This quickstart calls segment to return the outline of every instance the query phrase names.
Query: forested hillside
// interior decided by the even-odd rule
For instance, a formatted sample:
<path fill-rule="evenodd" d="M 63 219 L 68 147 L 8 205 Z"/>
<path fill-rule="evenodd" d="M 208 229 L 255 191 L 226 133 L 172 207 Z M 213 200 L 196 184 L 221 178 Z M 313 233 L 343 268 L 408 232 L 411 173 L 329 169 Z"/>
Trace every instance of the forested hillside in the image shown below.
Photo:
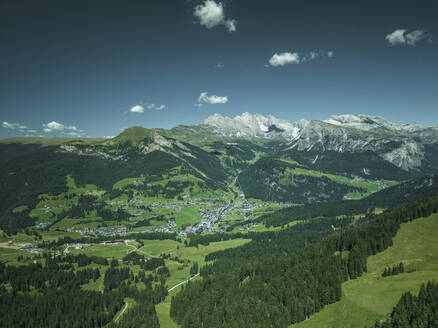
<path fill-rule="evenodd" d="M 393 239 L 393 244 L 383 251 L 367 258 L 367 271 L 359 278 L 342 283 L 342 297 L 340 301 L 329 305 L 308 319 L 289 328 L 318 328 L 322 326 L 326 328 L 342 328 L 372 327 L 376 321 L 383 322 L 388 319 L 395 306 L 403 294 L 409 292 L 413 295 L 417 295 L 423 283 L 430 281 L 438 281 L 438 245 L 436 241 L 438 237 L 438 214 L 436 213 L 430 216 L 403 223 Z"/>
<path fill-rule="evenodd" d="M 31 264 L 20 266 L 13 266 L 0 264 L 0 319 L 3 327 L 101 327 L 111 322 L 116 313 L 124 306 L 124 298 L 129 297 L 135 300 L 136 305 L 131 314 L 112 327 L 133 327 L 137 324 L 145 324 L 149 327 L 159 327 L 154 305 L 162 300 L 167 294 L 167 290 L 161 285 L 151 286 L 154 279 L 151 274 L 146 277 L 143 270 L 135 276 L 129 268 L 118 268 L 118 261 L 109 263 L 105 258 L 81 256 L 58 256 L 54 257 L 46 256 L 44 265 L 39 264 Z M 86 290 L 80 287 L 90 282 L 99 279 L 104 274 L 105 289 L 103 293 L 98 291 Z M 105 269 L 104 273 L 98 269 L 82 268 L 93 262 L 102 265 Z M 143 281 L 146 288 L 138 289 L 134 283 L 134 279 Z"/>
<path fill-rule="evenodd" d="M 253 242 L 234 250 L 229 251 L 225 259 L 218 258 L 205 274 L 204 281 L 192 283 L 172 299 L 171 316 L 184 327 L 202 327 L 202 322 L 209 322 L 209 327 L 286 327 L 291 323 L 302 321 L 328 304 L 338 301 L 341 297 L 341 284 L 348 279 L 354 279 L 361 276 L 367 270 L 366 261 L 367 257 L 382 251 L 392 244 L 392 239 L 398 231 L 401 223 L 435 213 L 438 208 L 438 197 L 436 196 L 399 207 L 379 216 L 364 224 L 334 232 L 322 240 L 291 252 L 279 253 L 275 258 L 273 250 L 281 248 L 275 238 L 264 241 L 264 252 L 258 253 L 256 259 L 252 260 L 254 249 L 258 249 Z M 233 252 L 240 253 L 233 260 Z M 285 235 L 280 241 L 288 239 Z M 249 257 L 248 261 L 241 260 Z"/>
<path fill-rule="evenodd" d="M 268 215 L 259 217 L 258 221 L 263 222 L 268 226 L 281 226 L 297 220 L 304 220 L 322 216 L 336 216 L 374 213 L 375 209 L 390 209 L 405 203 L 415 201 L 420 199 L 438 194 L 438 175 L 431 175 L 408 181 L 380 191 L 362 199 L 358 200 L 344 200 L 320 202 L 302 206 L 295 206 L 282 209 Z"/>
<path fill-rule="evenodd" d="M 245 194 L 249 197 L 261 199 L 269 201 L 286 202 L 291 202 L 300 204 L 311 203 L 324 200 L 338 200 L 343 199 L 346 194 L 353 192 L 361 192 L 366 193 L 366 189 L 351 184 L 349 185 L 334 181 L 325 176 L 310 175 L 307 171 L 300 170 L 298 165 L 279 160 L 267 158 L 263 158 L 247 168 L 238 177 L 238 182 Z"/>

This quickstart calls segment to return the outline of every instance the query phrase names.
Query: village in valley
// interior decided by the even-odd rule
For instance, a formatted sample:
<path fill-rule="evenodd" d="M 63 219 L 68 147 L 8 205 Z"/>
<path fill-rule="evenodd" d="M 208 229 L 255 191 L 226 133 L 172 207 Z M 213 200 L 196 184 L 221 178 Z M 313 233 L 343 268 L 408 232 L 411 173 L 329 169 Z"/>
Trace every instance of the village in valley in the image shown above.
<path fill-rule="evenodd" d="M 241 231 L 255 228 L 258 224 L 249 225 L 244 222 L 249 220 L 249 216 L 254 210 L 272 206 L 271 202 L 264 204 L 259 201 L 246 200 L 244 193 L 239 194 L 239 202 L 233 202 L 229 200 L 225 203 L 219 199 L 195 199 L 179 201 L 158 201 L 148 204 L 147 200 L 136 198 L 129 200 L 127 205 L 120 201 L 110 203 L 110 205 L 126 209 L 134 210 L 133 217 L 136 217 L 137 222 L 148 219 L 153 219 L 154 217 L 145 218 L 144 216 L 150 212 L 158 212 L 162 209 L 170 210 L 176 214 L 181 212 L 181 209 L 188 207 L 196 207 L 199 211 L 197 215 L 199 222 L 178 227 L 175 218 L 170 217 L 165 224 L 151 229 L 146 229 L 131 231 L 128 226 L 106 227 L 98 227 L 94 228 L 86 227 L 79 229 L 74 227 L 58 228 L 59 231 L 74 232 L 86 236 L 94 237 L 99 236 L 124 236 L 129 233 L 145 233 L 152 232 L 175 233 L 180 237 L 186 237 L 190 234 L 222 232 L 226 232 L 228 226 L 226 218 L 232 216 L 242 218 L 242 225 L 237 228 Z M 37 228 L 47 226 L 41 223 Z M 147 206 L 148 210 L 138 209 Z"/>

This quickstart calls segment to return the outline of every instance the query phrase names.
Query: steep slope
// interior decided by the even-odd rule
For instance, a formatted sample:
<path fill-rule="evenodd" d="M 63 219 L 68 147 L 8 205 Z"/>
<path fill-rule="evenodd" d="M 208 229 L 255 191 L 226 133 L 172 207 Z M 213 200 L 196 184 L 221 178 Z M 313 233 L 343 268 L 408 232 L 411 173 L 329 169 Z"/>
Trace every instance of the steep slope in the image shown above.
<path fill-rule="evenodd" d="M 289 327 L 298 328 L 312 328 L 323 327 L 332 328 L 343 327 L 347 328 L 364 327 L 373 327 L 374 321 L 386 318 L 403 293 L 410 291 L 416 293 L 422 284 L 430 280 L 438 280 L 438 246 L 436 242 L 438 235 L 438 214 L 429 217 L 418 219 L 412 222 L 403 224 L 393 241 L 393 246 L 379 254 L 369 257 L 367 261 L 367 272 L 360 278 L 345 282 L 342 287 L 342 297 L 339 302 L 329 305 L 307 320 Z M 404 263 L 405 272 L 401 274 L 382 278 L 382 273 L 386 267 L 391 267 L 401 262 Z"/>
<path fill-rule="evenodd" d="M 330 154 L 326 157 L 345 156 L 353 169 L 343 171 L 356 175 L 371 176 L 375 175 L 379 178 L 388 178 L 389 170 L 395 170 L 398 179 L 403 179 L 425 173 L 433 173 L 438 172 L 438 160 L 436 156 L 436 145 L 438 145 L 438 127 L 425 127 L 414 123 L 402 126 L 387 121 L 382 118 L 365 115 L 335 115 L 324 121 L 310 121 L 303 120 L 293 123 L 277 119 L 272 116 L 265 117 L 259 114 L 253 115 L 245 113 L 232 119 L 216 114 L 206 119 L 204 124 L 211 127 L 215 133 L 228 138 L 237 138 L 254 139 L 261 143 L 271 140 L 276 140 L 282 153 L 296 156 L 307 157 L 309 152 L 315 164 L 318 160 L 317 155 Z M 380 167 L 385 163 L 386 168 L 381 172 L 374 172 L 373 167 Z M 365 158 L 372 158 L 369 166 Z"/>
<path fill-rule="evenodd" d="M 268 201 L 289 202 L 298 204 L 309 203 L 325 200 L 336 200 L 343 199 L 346 194 L 355 192 L 364 194 L 368 191 L 353 183 L 349 183 L 348 179 L 343 180 L 339 177 L 332 177 L 307 170 L 297 164 L 277 159 L 266 158 L 262 158 L 244 170 L 238 177 L 238 181 L 239 185 L 247 197 L 257 198 Z"/>
<path fill-rule="evenodd" d="M 287 207 L 270 214 L 259 217 L 257 220 L 266 224 L 266 226 L 282 226 L 294 221 L 310 219 L 320 217 L 333 217 L 349 215 L 364 215 L 368 213 L 374 213 L 376 209 L 380 210 L 385 209 L 392 209 L 405 203 L 417 201 L 423 198 L 438 195 L 438 175 L 430 175 L 411 180 L 379 191 L 368 196 L 362 199 L 354 200 L 344 200 L 320 202 L 301 206 L 297 206 Z"/>
<path fill-rule="evenodd" d="M 249 137 L 268 137 L 278 134 L 290 135 L 291 137 L 295 137 L 294 131 L 296 131 L 294 125 L 284 120 L 280 120 L 271 115 L 265 117 L 259 114 L 252 115 L 246 112 L 232 119 L 228 117 L 224 117 L 219 114 L 215 114 L 207 118 L 204 123 L 212 127 L 220 134 L 225 136 L 242 137 L 242 138 Z"/>

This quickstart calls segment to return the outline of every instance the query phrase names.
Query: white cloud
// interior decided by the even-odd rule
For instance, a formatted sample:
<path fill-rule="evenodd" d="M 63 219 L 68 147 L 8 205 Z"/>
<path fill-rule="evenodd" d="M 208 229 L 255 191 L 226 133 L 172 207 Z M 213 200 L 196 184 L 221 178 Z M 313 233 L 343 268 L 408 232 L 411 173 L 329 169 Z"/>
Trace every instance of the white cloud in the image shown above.
<path fill-rule="evenodd" d="M 147 105 L 147 109 L 151 110 L 155 109 L 156 110 L 164 110 L 166 107 L 166 105 L 161 105 L 159 106 L 154 103 L 150 103 L 152 104 Z"/>
<path fill-rule="evenodd" d="M 270 58 L 269 63 L 272 66 L 282 66 L 290 64 L 299 64 L 300 62 L 300 58 L 298 53 L 283 52 L 285 53 L 278 54 L 276 53 Z"/>
<path fill-rule="evenodd" d="M 316 59 L 319 55 L 319 54 L 313 51 L 310 53 L 310 60 Z"/>
<path fill-rule="evenodd" d="M 230 32 L 234 32 L 236 31 L 236 27 L 237 21 L 234 19 L 229 19 L 225 21 L 224 24 L 228 31 L 228 32 L 232 33 Z"/>
<path fill-rule="evenodd" d="M 64 130 L 64 125 L 55 121 L 53 121 L 48 123 L 43 127 L 49 130 Z"/>
<path fill-rule="evenodd" d="M 407 34 L 406 35 L 406 40 L 407 44 L 414 46 L 415 44 L 425 38 L 426 38 L 426 34 L 424 31 L 420 30 L 415 30 Z"/>
<path fill-rule="evenodd" d="M 305 54 L 302 59 L 301 61 L 303 62 L 307 62 L 315 59 L 319 57 L 319 54 L 313 51 L 312 50 L 309 54 Z"/>
<path fill-rule="evenodd" d="M 230 33 L 236 31 L 236 27 L 237 21 L 233 19 L 226 19 L 224 11 L 224 7 L 221 2 L 217 2 L 213 0 L 206 0 L 203 4 L 197 5 L 194 10 L 194 15 L 199 21 L 200 25 L 204 26 L 209 29 L 219 25 L 224 25 Z"/>
<path fill-rule="evenodd" d="M 321 55 L 315 51 L 311 51 L 308 53 L 300 54 L 296 52 L 284 52 L 280 54 L 276 53 L 269 59 L 268 64 L 265 64 L 265 67 L 274 66 L 274 67 L 279 66 L 283 66 L 291 64 L 296 64 L 305 63 L 316 59 Z M 334 52 L 329 52 L 328 55 L 330 57 L 334 55 Z"/>
<path fill-rule="evenodd" d="M 63 134 L 73 137 L 80 137 L 81 135 L 81 133 L 76 132 L 72 131 L 70 132 L 64 132 Z"/>
<path fill-rule="evenodd" d="M 197 104 L 194 106 L 201 108 L 204 103 L 207 104 L 213 104 L 211 105 L 218 104 L 224 104 L 228 102 L 228 97 L 226 96 L 220 96 L 212 95 L 208 96 L 207 92 L 202 92 L 199 97 L 198 100 L 198 104 Z"/>
<path fill-rule="evenodd" d="M 17 123 L 10 123 L 5 121 L 1 123 L 3 128 L 12 129 L 27 129 L 27 126 Z"/>
<path fill-rule="evenodd" d="M 55 121 L 53 121 L 46 124 L 43 124 L 43 131 L 47 133 L 53 132 L 72 131 L 78 132 L 79 131 L 76 126 L 66 126 L 62 124 Z M 66 134 L 72 132 L 63 132 Z"/>
<path fill-rule="evenodd" d="M 216 66 L 216 68 L 221 69 L 225 67 L 225 65 L 221 63 L 218 63 Z"/>
<path fill-rule="evenodd" d="M 143 113 L 144 111 L 144 107 L 140 105 L 137 105 L 133 106 L 130 110 L 130 112 L 135 113 Z"/>
<path fill-rule="evenodd" d="M 409 32 L 408 33 L 406 29 L 400 29 L 396 30 L 390 34 L 388 34 L 385 38 L 389 43 L 389 44 L 393 46 L 398 44 L 414 46 L 420 41 L 426 38 L 430 39 L 430 35 L 429 35 L 422 30 L 414 30 Z"/>
<path fill-rule="evenodd" d="M 333 51 L 328 51 L 327 56 L 330 58 L 334 57 L 334 55 L 335 55 Z"/>
<path fill-rule="evenodd" d="M 225 19 L 225 17 L 222 3 L 217 3 L 212 0 L 206 0 L 204 3 L 195 7 L 194 15 L 200 20 L 200 24 L 208 28 L 212 28 L 220 24 L 222 24 Z"/>
<path fill-rule="evenodd" d="M 392 33 L 387 35 L 385 38 L 391 45 L 401 44 L 405 44 L 406 42 L 404 35 L 406 31 L 407 30 L 401 29 L 397 30 L 396 30 Z"/>

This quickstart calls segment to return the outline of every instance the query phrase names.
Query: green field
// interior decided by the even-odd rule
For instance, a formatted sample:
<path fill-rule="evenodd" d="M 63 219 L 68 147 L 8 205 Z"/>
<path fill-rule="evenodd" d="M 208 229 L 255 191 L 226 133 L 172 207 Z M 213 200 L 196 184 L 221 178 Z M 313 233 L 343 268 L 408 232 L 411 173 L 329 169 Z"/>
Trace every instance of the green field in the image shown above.
<path fill-rule="evenodd" d="M 77 254 L 82 253 L 88 256 L 96 256 L 105 258 L 109 258 L 120 259 L 127 255 L 131 251 L 133 250 L 132 246 L 123 244 L 115 245 L 108 245 L 96 244 L 91 246 L 84 248 L 80 250 L 71 249 L 71 254 Z"/>
<path fill-rule="evenodd" d="M 17 249 L 0 247 L 0 262 L 7 261 L 8 265 L 17 265 L 24 264 L 24 261 L 20 262 L 16 259 L 20 256 L 24 258 L 24 259 L 31 258 L 32 254 L 28 253 L 28 252 Z"/>
<path fill-rule="evenodd" d="M 87 185 L 83 187 L 77 187 L 77 186 L 74 179 L 70 176 L 67 176 L 66 181 L 67 181 L 66 184 L 69 189 L 69 192 L 67 193 L 74 194 L 82 194 L 88 192 L 95 191 L 99 190 L 98 189 L 96 185 L 89 184 L 85 184 Z"/>
<path fill-rule="evenodd" d="M 198 210 L 195 206 L 189 206 L 181 208 L 179 212 L 175 214 L 175 220 L 178 228 L 179 228 L 185 225 L 192 225 L 197 223 L 201 221 L 202 217 L 198 216 L 199 211 Z"/>
<path fill-rule="evenodd" d="M 309 319 L 290 327 L 297 328 L 337 328 L 341 327 L 346 328 L 369 327 L 377 320 L 386 319 L 403 293 L 410 291 L 417 292 L 422 283 L 432 280 L 438 281 L 438 213 L 430 217 L 418 219 L 412 222 L 403 224 L 394 241 L 394 245 L 383 252 L 368 258 L 368 272 L 361 277 L 344 283 L 342 287 L 343 293 L 341 301 L 330 305 Z M 386 267 L 395 265 L 401 262 L 405 264 L 405 273 L 398 275 L 382 278 L 381 274 Z"/>
<path fill-rule="evenodd" d="M 171 253 L 175 251 L 176 251 L 177 246 L 182 247 L 184 247 L 184 245 L 176 241 L 172 240 L 145 240 L 143 241 L 144 245 L 143 247 L 139 248 L 137 252 L 147 256 L 153 257 L 157 257 L 161 255 L 159 254 L 166 253 Z"/>

